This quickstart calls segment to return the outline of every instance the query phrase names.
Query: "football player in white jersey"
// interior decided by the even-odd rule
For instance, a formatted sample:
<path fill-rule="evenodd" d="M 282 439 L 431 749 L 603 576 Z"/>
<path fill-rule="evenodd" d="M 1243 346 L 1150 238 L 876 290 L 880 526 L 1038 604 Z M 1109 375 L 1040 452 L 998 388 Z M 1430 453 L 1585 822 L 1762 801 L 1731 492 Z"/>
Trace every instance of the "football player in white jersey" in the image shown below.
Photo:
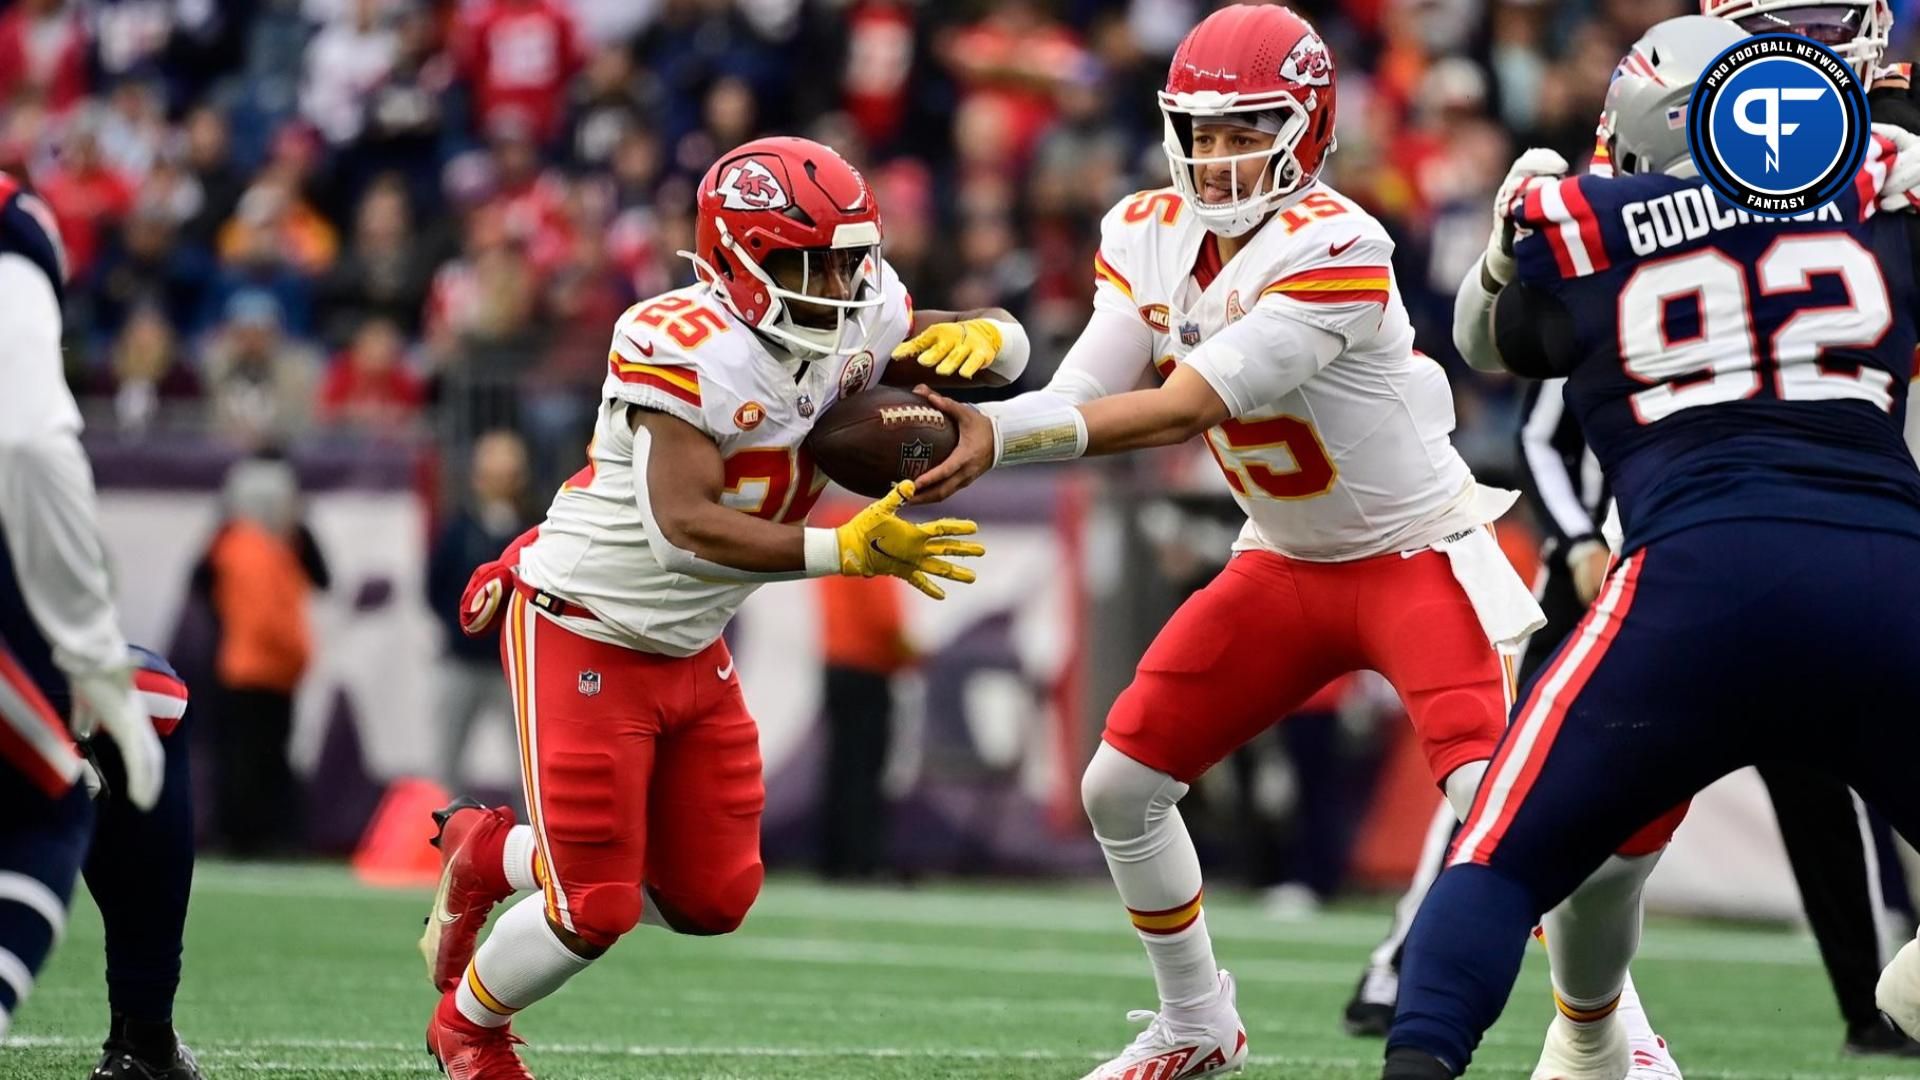
<path fill-rule="evenodd" d="M 440 812 L 443 879 L 421 944 L 441 1000 L 428 1030 L 429 1047 L 450 1074 L 468 1080 L 526 1077 L 507 1026 L 515 1012 L 548 995 L 642 921 L 685 934 L 728 934 L 742 921 L 762 882 L 758 824 L 764 799 L 758 743 L 721 630 L 760 583 L 832 574 L 900 576 L 937 600 L 944 594 L 934 579 L 973 580 L 952 558 L 982 554 L 970 521 L 905 522 L 895 512 L 914 489 L 906 482 L 838 529 L 804 528 L 805 516 L 826 483 L 802 443 L 817 415 L 885 377 L 888 357 L 917 356 L 899 375 L 1006 381 L 1017 376 L 1027 354 L 1025 334 L 1006 312 L 915 312 L 904 286 L 880 255 L 880 212 L 864 179 L 828 147 L 798 138 L 753 140 L 722 157 L 700 182 L 694 263 L 700 283 L 639 303 L 616 322 L 589 465 L 561 488 L 543 524 L 474 576 L 463 615 L 470 631 L 483 631 L 501 614 L 503 663 L 514 694 L 529 824 L 516 827 L 510 810 L 461 801 Z M 491 907 L 518 890 L 539 890 L 504 913 L 477 954 L 473 945 Z"/>
<path fill-rule="evenodd" d="M 927 393 L 961 425 L 960 449 L 921 479 L 919 500 L 939 500 L 996 465 L 1059 460 L 1204 439 L 1248 519 L 1227 569 L 1178 611 L 1141 659 L 1134 683 L 1117 699 L 1083 783 L 1083 799 L 1118 889 L 1151 960 L 1161 1004 L 1137 1039 L 1088 1078 L 1199 1076 L 1240 1067 L 1248 1053 L 1230 976 L 1216 967 L 1202 909 L 1201 867 L 1175 805 L 1198 775 L 1344 672 L 1377 669 L 1399 690 L 1437 783 L 1463 815 L 1506 724 L 1513 648 L 1541 622 L 1541 613 L 1487 528 L 1517 496 L 1478 485 L 1448 439 L 1455 420 L 1444 372 L 1413 348 L 1413 332 L 1391 276 L 1392 243 L 1379 222 L 1318 178 L 1335 138 L 1333 59 L 1312 27 L 1283 6 L 1240 6 L 1215 12 L 1176 51 L 1161 100 L 1173 187 L 1128 198 L 1103 221 L 1093 316 L 1047 389 L 974 410 Z M 1610 1040 L 1559 1076 L 1619 1078 L 1629 1049 L 1616 1024 L 1605 1024 Z"/>

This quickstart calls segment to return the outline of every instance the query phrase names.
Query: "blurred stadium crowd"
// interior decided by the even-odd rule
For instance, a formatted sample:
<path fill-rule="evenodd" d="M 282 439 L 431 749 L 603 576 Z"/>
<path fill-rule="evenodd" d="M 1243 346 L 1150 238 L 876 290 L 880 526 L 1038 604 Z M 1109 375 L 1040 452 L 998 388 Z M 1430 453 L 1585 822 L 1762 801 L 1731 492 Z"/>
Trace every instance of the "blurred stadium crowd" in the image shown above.
<path fill-rule="evenodd" d="M 247 449 L 340 434 L 462 448 L 487 429 L 514 426 L 530 441 L 538 491 L 573 468 L 587 432 L 609 326 L 631 301 L 687 281 L 693 181 L 719 150 L 763 132 L 801 133 L 833 144 L 865 171 L 881 197 L 887 254 L 927 307 L 1007 306 L 1029 325 L 1037 351 L 1026 382 L 1043 382 L 1088 311 L 1099 216 L 1124 193 L 1166 182 L 1155 96 L 1173 47 L 1209 6 L 1194 0 L 15 0 L 0 10 L 0 168 L 28 176 L 54 210 L 70 248 L 69 369 L 96 427 L 128 438 L 171 429 L 210 433 Z M 1451 291 L 1484 242 L 1490 195 L 1517 149 L 1541 143 L 1583 162 L 1610 70 L 1627 43 L 1688 0 L 1309 0 L 1294 5 L 1315 20 L 1339 63 L 1339 146 L 1329 179 L 1373 209 L 1397 236 L 1397 275 L 1425 349 L 1455 370 L 1463 453 L 1495 478 L 1512 456 L 1507 389 L 1454 364 L 1448 330 Z"/>

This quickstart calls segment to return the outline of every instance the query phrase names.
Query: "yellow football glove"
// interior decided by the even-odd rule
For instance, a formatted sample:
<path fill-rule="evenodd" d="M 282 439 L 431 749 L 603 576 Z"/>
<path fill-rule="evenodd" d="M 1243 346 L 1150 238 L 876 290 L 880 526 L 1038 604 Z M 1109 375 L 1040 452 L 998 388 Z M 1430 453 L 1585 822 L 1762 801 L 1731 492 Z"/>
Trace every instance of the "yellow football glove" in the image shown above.
<path fill-rule="evenodd" d="M 956 322 L 938 323 L 895 348 L 892 354 L 893 359 L 916 358 L 920 366 L 933 368 L 935 374 L 942 376 L 958 375 L 969 380 L 998 356 L 1003 343 L 1003 334 L 992 320 L 980 318 Z"/>
<path fill-rule="evenodd" d="M 984 548 L 976 543 L 948 538 L 978 532 L 974 521 L 946 518 L 920 524 L 901 519 L 896 512 L 915 492 L 912 481 L 900 481 L 887 496 L 872 503 L 835 531 L 839 546 L 841 575 L 868 577 L 884 574 L 899 577 L 934 599 L 944 599 L 946 593 L 930 579 L 934 576 L 968 584 L 976 579 L 972 571 L 948 561 L 945 557 L 976 557 L 984 554 Z"/>

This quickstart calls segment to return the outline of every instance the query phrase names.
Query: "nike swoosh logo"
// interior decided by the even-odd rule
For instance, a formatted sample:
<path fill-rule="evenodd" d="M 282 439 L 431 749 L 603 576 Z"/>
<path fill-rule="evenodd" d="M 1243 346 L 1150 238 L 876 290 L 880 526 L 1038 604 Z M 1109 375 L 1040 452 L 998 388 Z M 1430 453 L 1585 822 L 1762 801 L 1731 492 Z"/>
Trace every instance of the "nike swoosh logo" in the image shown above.
<path fill-rule="evenodd" d="M 644 357 L 650 358 L 654 355 L 655 349 L 651 343 L 644 343 L 633 337 L 631 333 L 623 332 L 621 336 L 625 337 L 631 346 Z"/>
<path fill-rule="evenodd" d="M 716 673 L 721 681 L 726 681 L 732 677 L 735 667 L 734 662 L 730 661 L 729 664 L 721 668 L 716 668 Z"/>
<path fill-rule="evenodd" d="M 447 908 L 446 903 L 451 883 L 452 873 L 443 873 L 441 880 L 435 895 L 432 911 L 433 918 L 443 926 L 450 925 L 458 921 L 459 916 L 453 915 Z"/>
<path fill-rule="evenodd" d="M 1329 252 L 1329 257 L 1337 257 L 1356 244 L 1359 238 L 1356 236 L 1342 244 L 1334 245 L 1330 245 Z"/>
<path fill-rule="evenodd" d="M 870 539 L 869 544 L 870 550 L 886 558 L 896 561 L 900 561 L 882 548 L 878 543 L 877 539 Z"/>

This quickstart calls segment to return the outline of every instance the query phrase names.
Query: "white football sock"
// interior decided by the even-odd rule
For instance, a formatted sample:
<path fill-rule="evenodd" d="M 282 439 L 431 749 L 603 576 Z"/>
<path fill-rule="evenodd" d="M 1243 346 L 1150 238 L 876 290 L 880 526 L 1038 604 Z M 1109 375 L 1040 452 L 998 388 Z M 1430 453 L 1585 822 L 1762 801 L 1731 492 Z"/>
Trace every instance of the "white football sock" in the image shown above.
<path fill-rule="evenodd" d="M 1209 1006 L 1218 995 L 1217 968 L 1203 912 L 1201 868 L 1192 841 L 1174 804 L 1187 792 L 1187 786 L 1102 742 L 1082 779 L 1083 801 L 1119 893 L 1147 951 L 1163 1008 L 1178 1019 Z"/>
<path fill-rule="evenodd" d="M 542 887 L 535 872 L 537 845 L 533 830 L 530 825 L 516 825 L 510 829 L 505 841 L 503 856 L 503 867 L 507 883 L 517 892 L 537 890 Z"/>
<path fill-rule="evenodd" d="M 1444 794 L 1455 818 L 1463 823 L 1469 815 L 1479 787 L 1488 769 L 1490 763 L 1487 759 L 1468 763 L 1457 768 L 1445 778 L 1442 785 Z"/>
<path fill-rule="evenodd" d="M 1612 856 L 1541 922 L 1551 963 L 1552 982 L 1562 1013 L 1577 1022 L 1594 1019 L 1593 1013 L 1604 1014 L 1625 1003 L 1624 996 L 1629 987 L 1628 966 L 1639 944 L 1642 924 L 1642 892 L 1645 881 L 1658 862 L 1661 852 L 1635 857 Z M 1636 994 L 1634 1016 L 1644 1025 Z"/>
<path fill-rule="evenodd" d="M 514 904 L 496 922 L 456 989 L 456 1006 L 465 1018 L 483 1027 L 504 1027 L 518 1011 L 549 995 L 592 962 L 567 948 L 547 923 L 543 895 L 531 895 Z"/>

